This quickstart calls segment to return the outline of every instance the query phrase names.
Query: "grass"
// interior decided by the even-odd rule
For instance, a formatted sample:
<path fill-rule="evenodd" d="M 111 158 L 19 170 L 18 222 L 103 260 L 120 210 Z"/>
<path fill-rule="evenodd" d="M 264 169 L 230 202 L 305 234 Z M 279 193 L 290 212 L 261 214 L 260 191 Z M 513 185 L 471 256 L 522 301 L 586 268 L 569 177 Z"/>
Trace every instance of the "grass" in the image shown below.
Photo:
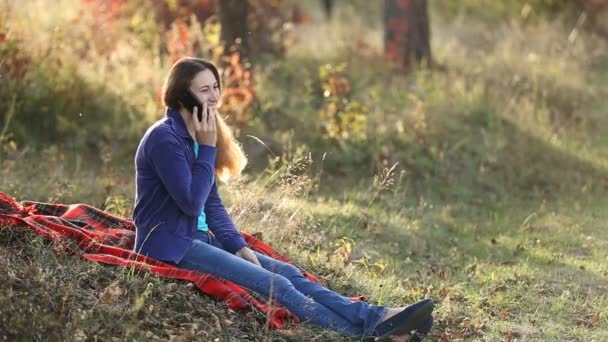
<path fill-rule="evenodd" d="M 290 256 L 299 264 L 325 279 L 334 290 L 349 295 L 364 294 L 373 302 L 389 305 L 402 305 L 427 295 L 438 301 L 436 338 L 503 340 L 510 338 L 525 340 L 602 340 L 606 335 L 606 241 L 602 233 L 606 227 L 605 200 L 591 199 L 579 202 L 505 199 L 494 203 L 459 203 L 411 198 L 397 201 L 405 195 L 395 186 L 382 193 L 370 207 L 363 193 L 369 193 L 375 188 L 359 186 L 347 191 L 307 195 L 313 181 L 300 176 L 273 182 L 236 182 L 223 191 L 237 225 L 252 233 L 261 233 L 264 239 Z M 2 264 L 9 276 L 3 287 L 13 289 L 3 295 L 5 312 L 15 312 L 3 330 L 14 336 L 53 334 L 47 336 L 111 336 L 127 339 L 151 337 L 196 336 L 200 339 L 245 336 L 253 340 L 285 337 L 256 327 L 254 319 L 242 313 L 232 313 L 223 305 L 193 292 L 192 287 L 182 282 L 175 283 L 144 272 L 129 276 L 126 270 L 91 263 L 73 256 L 54 254 L 53 248 L 32 233 L 18 228 L 2 229 Z M 338 339 L 338 335 L 322 332 L 309 325 L 300 339 Z M 334 253 L 350 241 L 352 248 L 344 263 L 344 253 Z M 32 303 L 34 312 L 21 311 Z M 117 288 L 115 296 L 103 294 Z M 142 296 L 148 286 L 152 292 Z M 18 321 L 27 315 L 31 320 Z"/>
<path fill-rule="evenodd" d="M 306 269 L 319 276 L 333 289 L 345 295 L 363 294 L 372 302 L 396 307 L 430 295 L 438 304 L 432 340 L 545 340 L 600 341 L 608 339 L 608 241 L 605 236 L 608 177 L 608 114 L 603 103 L 608 83 L 607 43 L 584 32 L 569 40 L 571 28 L 558 21 L 539 20 L 527 26 L 479 20 L 442 20 L 438 13 L 433 13 L 433 51 L 446 70 L 402 76 L 381 60 L 381 30 L 376 19 L 353 17 L 356 7 L 339 7 L 333 22 L 295 28 L 301 41 L 289 48 L 286 61 L 268 61 L 256 67 L 258 104 L 252 109 L 252 125 L 243 129 L 241 139 L 253 162 L 244 177 L 220 188 L 237 227 L 261 236 Z M 223 304 L 195 292 L 190 284 L 170 281 L 145 272 L 130 274 L 127 270 L 90 263 L 75 256 L 55 254 L 52 247 L 23 228 L 0 228 L 0 285 L 0 330 L 4 339 L 22 338 L 147 340 L 152 339 L 249 340 L 340 340 L 339 335 L 308 326 L 296 337 L 262 329 L 250 314 L 230 312 Z M 119 140 L 106 143 L 101 157 L 87 155 L 80 145 L 49 145 L 39 150 L 24 144 L 0 144 L 0 190 L 22 199 L 70 203 L 85 202 L 128 218 L 134 190 L 130 147 L 137 144 L 121 134 Z M 102 93 L 111 100 L 107 112 L 117 115 L 125 108 L 140 108 L 128 115 L 147 121 L 158 115 L 152 98 L 160 75 L 143 68 L 133 75 L 128 66 L 139 58 L 165 69 L 169 66 L 163 57 L 122 41 L 119 61 L 109 58 L 96 70 L 96 57 L 87 57 L 72 71 L 94 90 L 110 77 L 105 68 L 115 69 L 115 87 Z M 366 105 L 366 140 L 331 143 L 316 134 L 319 112 L 324 110 L 319 67 L 345 63 L 352 91 L 348 98 Z M 245 134 L 261 137 L 279 156 L 275 159 L 256 151 L 258 143 Z M 351 40 L 352 27 L 367 27 L 360 41 Z M 50 11 L 42 26 L 50 27 L 62 18 Z M 24 36 L 33 35 L 36 29 L 20 23 Z M 140 122 L 123 127 L 130 132 L 140 129 Z M 316 19 L 323 18 L 312 5 L 306 5 Z M 78 60 L 68 48 L 61 57 Z M 133 84 L 146 88 L 140 95 Z M 14 16 L 13 24 L 25 17 Z"/>

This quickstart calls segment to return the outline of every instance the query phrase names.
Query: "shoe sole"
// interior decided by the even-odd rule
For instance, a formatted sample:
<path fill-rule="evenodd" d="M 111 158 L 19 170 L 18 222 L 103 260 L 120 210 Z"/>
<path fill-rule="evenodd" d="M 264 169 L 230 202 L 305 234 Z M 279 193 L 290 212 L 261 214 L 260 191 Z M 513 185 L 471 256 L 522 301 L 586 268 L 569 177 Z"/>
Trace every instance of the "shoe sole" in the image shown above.
<path fill-rule="evenodd" d="M 423 323 L 427 318 L 427 317 L 431 315 L 434 309 L 434 305 L 432 301 L 430 301 L 413 313 L 413 317 L 404 324 L 398 327 L 388 335 L 402 335 L 406 333 L 410 334 L 413 331 Z"/>
<path fill-rule="evenodd" d="M 419 326 L 423 323 L 426 318 L 431 315 L 434 309 L 434 304 L 432 301 L 428 301 L 428 302 L 416 310 L 412 315 L 410 319 L 408 319 L 406 323 L 397 327 L 396 329 L 390 332 L 383 336 L 366 336 L 361 339 L 361 341 L 369 342 L 374 341 L 390 341 L 393 336 L 409 334 Z"/>

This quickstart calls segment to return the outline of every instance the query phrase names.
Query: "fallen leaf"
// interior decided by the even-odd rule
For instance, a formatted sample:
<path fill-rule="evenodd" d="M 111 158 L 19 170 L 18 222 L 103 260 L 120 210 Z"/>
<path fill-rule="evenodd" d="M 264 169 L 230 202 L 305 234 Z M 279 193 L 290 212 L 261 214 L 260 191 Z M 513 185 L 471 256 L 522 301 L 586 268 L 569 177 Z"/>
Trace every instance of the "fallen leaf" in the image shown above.
<path fill-rule="evenodd" d="M 578 319 L 576 323 L 585 327 L 588 328 L 598 324 L 600 322 L 600 318 L 599 314 L 590 314 L 583 317 L 585 318 Z"/>
<path fill-rule="evenodd" d="M 521 333 L 520 333 L 516 331 L 509 331 L 507 334 L 508 338 L 508 341 L 513 341 L 521 337 Z"/>
<path fill-rule="evenodd" d="M 114 284 L 106 288 L 101 292 L 99 301 L 104 304 L 108 304 L 116 302 L 116 301 L 123 293 L 123 291 L 119 286 Z"/>
<path fill-rule="evenodd" d="M 292 330 L 276 330 L 277 333 L 282 335 L 284 336 L 293 337 L 302 335 L 304 333 L 303 329 L 294 329 Z"/>
<path fill-rule="evenodd" d="M 498 285 L 491 288 L 490 289 L 490 294 L 493 294 L 500 291 L 504 291 L 508 289 L 507 288 L 505 285 Z"/>

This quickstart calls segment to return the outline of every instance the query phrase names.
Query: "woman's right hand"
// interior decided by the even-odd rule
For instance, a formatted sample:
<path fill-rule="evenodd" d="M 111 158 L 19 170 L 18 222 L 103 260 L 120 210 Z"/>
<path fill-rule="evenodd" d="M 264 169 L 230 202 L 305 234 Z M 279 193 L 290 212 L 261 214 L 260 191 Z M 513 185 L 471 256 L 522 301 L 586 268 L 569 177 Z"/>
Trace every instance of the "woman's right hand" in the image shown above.
<path fill-rule="evenodd" d="M 261 267 L 262 267 L 260 262 L 255 254 L 248 246 L 243 246 L 240 250 L 236 252 L 236 255 L 244 259 Z"/>
<path fill-rule="evenodd" d="M 213 110 L 208 107 L 207 103 L 203 103 L 202 116 L 202 120 L 199 122 L 197 113 L 198 111 L 197 107 L 193 107 L 192 119 L 194 123 L 195 132 L 195 136 L 197 141 L 200 145 L 206 145 L 215 147 L 217 141 L 216 118 L 217 113 Z"/>

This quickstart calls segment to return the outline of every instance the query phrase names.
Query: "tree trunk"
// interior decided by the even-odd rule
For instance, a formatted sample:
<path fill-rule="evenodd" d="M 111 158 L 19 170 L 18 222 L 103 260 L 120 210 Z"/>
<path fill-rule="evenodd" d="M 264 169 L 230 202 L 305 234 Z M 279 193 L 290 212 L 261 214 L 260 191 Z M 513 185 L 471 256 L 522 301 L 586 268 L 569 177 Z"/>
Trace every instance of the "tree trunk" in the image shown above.
<path fill-rule="evenodd" d="M 217 0 L 219 17 L 221 28 L 221 39 L 224 43 L 224 55 L 230 55 L 234 52 L 238 52 L 242 59 L 247 58 L 249 53 L 248 34 L 248 25 L 247 21 L 248 15 L 248 1 L 244 0 Z"/>
<path fill-rule="evenodd" d="M 329 21 L 332 17 L 334 5 L 334 0 L 323 0 L 323 6 L 327 21 L 328 19 Z"/>
<path fill-rule="evenodd" d="M 427 4 L 427 0 L 384 0 L 384 18 L 385 30 L 384 35 L 385 51 L 385 55 L 388 59 L 397 63 L 406 71 L 411 70 L 412 62 L 421 63 L 425 63 L 430 67 L 432 63 L 432 58 L 430 46 L 430 29 Z"/>

